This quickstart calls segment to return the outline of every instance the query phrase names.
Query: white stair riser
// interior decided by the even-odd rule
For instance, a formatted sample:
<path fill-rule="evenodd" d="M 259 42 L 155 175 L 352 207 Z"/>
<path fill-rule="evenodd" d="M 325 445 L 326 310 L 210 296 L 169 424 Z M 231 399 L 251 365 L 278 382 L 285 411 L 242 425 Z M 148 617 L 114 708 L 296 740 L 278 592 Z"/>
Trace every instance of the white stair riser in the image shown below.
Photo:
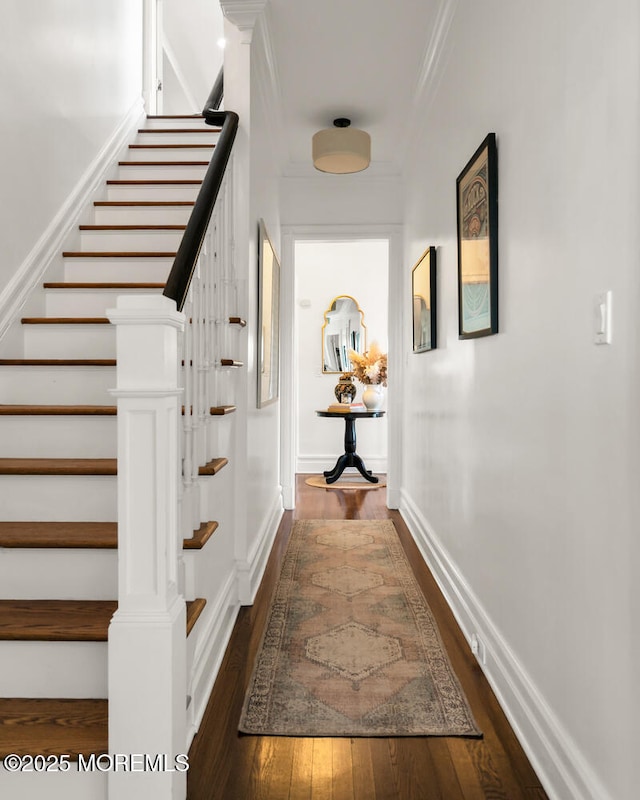
<path fill-rule="evenodd" d="M 194 206 L 179 206 L 94 206 L 94 224 L 103 225 L 118 225 L 122 224 L 141 225 L 149 225 L 153 224 L 160 225 L 187 224 Z"/>
<path fill-rule="evenodd" d="M 26 358 L 116 358 L 116 350 L 115 327 L 109 324 L 34 324 L 24 326 L 24 350 Z"/>
<path fill-rule="evenodd" d="M 108 784 L 108 773 L 97 768 L 89 771 L 85 769 L 79 774 L 77 762 L 70 761 L 70 770 L 56 772 L 54 781 L 51 774 L 47 772 L 18 772 L 12 773 L 5 771 L 0 774 L 0 784 L 3 798 L 27 800 L 107 800 Z"/>
<path fill-rule="evenodd" d="M 0 456 L 7 458 L 113 458 L 117 456 L 117 425 L 116 416 L 82 416 L 78 415 L 52 416 L 47 415 L 11 416 L 1 415 L 0 420 Z"/>
<path fill-rule="evenodd" d="M 176 251 L 184 234 L 184 230 L 148 230 L 132 231 L 110 230 L 96 230 L 92 231 L 80 231 L 80 249 L 86 251 L 123 251 L 127 252 L 146 251 L 158 252 L 156 251 L 171 252 Z"/>
<path fill-rule="evenodd" d="M 3 697 L 93 698 L 102 699 L 107 698 L 107 642 L 76 642 L 0 641 L 0 660 L 2 664 L 2 672 L 0 676 L 0 692 Z"/>
<path fill-rule="evenodd" d="M 162 289 L 98 289 L 94 290 L 80 289 L 46 289 L 46 315 L 51 316 L 73 316 L 81 313 L 86 316 L 105 316 L 107 309 L 116 308 L 117 298 L 122 295 L 139 295 L 160 294 Z"/>
<path fill-rule="evenodd" d="M 116 476 L 71 476 L 29 475 L 0 475 L 0 495 L 2 506 L 2 519 L 8 521 L 112 521 L 117 519 L 117 501 Z"/>
<path fill-rule="evenodd" d="M 64 280 L 74 282 L 165 282 L 170 272 L 174 260 L 174 256 L 147 258 L 124 257 L 110 258 L 89 258 L 77 257 L 64 259 Z"/>
<path fill-rule="evenodd" d="M 134 165 L 120 164 L 118 168 L 118 179 L 127 180 L 168 180 L 203 179 L 206 173 L 208 165 L 176 165 L 168 164 L 160 166 L 156 165 Z"/>
<path fill-rule="evenodd" d="M 0 598 L 19 600 L 72 600 L 76 599 L 97 600 L 112 600 L 118 596 L 118 576 L 117 549 L 0 548 Z M 184 550 L 183 554 L 186 572 L 192 576 L 197 569 L 201 551 Z M 202 594 L 203 589 L 198 587 Z"/>
<path fill-rule="evenodd" d="M 77 403 L 109 405 L 115 401 L 108 390 L 116 387 L 116 367 L 72 367 L 0 366 L 0 402 L 5 404 L 44 403 L 66 404 Z"/>
<path fill-rule="evenodd" d="M 202 128 L 209 127 L 202 116 L 198 115 L 185 115 L 183 116 L 161 116 L 157 118 L 153 117 L 149 117 L 145 118 L 143 126 L 145 129 L 186 128 Z"/>
<path fill-rule="evenodd" d="M 123 159 L 129 161 L 210 161 L 212 156 L 215 151 L 215 146 L 210 144 L 204 147 L 144 147 L 132 147 L 128 149 Z"/>
<path fill-rule="evenodd" d="M 0 596 L 4 599 L 43 599 L 61 599 L 112 600 L 118 596 L 117 575 L 117 549 L 110 549 L 0 548 Z"/>
<path fill-rule="evenodd" d="M 142 133 L 138 133 L 134 143 L 143 145 L 154 144 L 215 144 L 219 138 L 218 134 L 212 130 L 205 129 L 201 131 L 193 132 L 189 132 L 185 130 L 177 132 L 166 132 L 166 126 L 164 126 L 165 130 L 148 130 Z"/>
<path fill-rule="evenodd" d="M 107 185 L 107 195 L 105 199 L 109 201 L 179 201 L 183 200 L 194 201 L 201 187 L 201 183 L 187 184 L 166 184 L 153 184 L 149 185 L 139 184 L 128 185 L 112 184 Z"/>

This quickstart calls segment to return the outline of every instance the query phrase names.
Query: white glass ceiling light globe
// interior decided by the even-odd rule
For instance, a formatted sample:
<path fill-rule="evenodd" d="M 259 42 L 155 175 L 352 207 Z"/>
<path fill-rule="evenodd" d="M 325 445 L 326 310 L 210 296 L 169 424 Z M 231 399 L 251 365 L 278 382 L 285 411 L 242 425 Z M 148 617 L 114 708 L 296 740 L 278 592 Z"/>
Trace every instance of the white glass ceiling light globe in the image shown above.
<path fill-rule="evenodd" d="M 343 118 L 334 119 L 334 127 L 319 131 L 312 137 L 312 155 L 315 168 L 323 172 L 338 174 L 347 174 L 361 171 L 367 168 L 370 162 L 371 143 L 370 136 L 367 132 L 350 127 L 350 120 Z"/>

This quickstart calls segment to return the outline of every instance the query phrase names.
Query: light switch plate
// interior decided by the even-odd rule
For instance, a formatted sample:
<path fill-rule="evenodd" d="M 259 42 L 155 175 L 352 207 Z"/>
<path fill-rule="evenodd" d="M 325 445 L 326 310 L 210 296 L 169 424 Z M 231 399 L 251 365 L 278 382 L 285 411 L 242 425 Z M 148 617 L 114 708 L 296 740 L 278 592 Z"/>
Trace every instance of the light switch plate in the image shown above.
<path fill-rule="evenodd" d="M 611 344 L 612 314 L 612 291 L 607 292 L 596 295 L 594 301 L 594 344 Z"/>

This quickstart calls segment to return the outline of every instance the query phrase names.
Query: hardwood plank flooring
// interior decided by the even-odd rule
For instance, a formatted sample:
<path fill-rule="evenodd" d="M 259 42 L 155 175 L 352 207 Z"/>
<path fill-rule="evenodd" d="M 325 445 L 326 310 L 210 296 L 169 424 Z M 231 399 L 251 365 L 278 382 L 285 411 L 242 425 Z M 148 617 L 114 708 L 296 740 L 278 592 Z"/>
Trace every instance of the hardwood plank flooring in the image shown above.
<path fill-rule="evenodd" d="M 297 478 L 297 509 L 284 515 L 254 606 L 242 607 L 198 734 L 191 745 L 188 779 L 188 800 L 367 800 L 547 800 L 547 796 L 508 723 L 398 511 L 386 509 L 386 490 L 328 490 L 306 486 L 303 475 Z M 237 725 L 285 548 L 295 519 L 329 519 L 392 519 L 419 583 L 435 615 L 447 651 L 485 737 L 480 740 L 451 737 L 339 738 L 264 737 L 238 734 Z"/>

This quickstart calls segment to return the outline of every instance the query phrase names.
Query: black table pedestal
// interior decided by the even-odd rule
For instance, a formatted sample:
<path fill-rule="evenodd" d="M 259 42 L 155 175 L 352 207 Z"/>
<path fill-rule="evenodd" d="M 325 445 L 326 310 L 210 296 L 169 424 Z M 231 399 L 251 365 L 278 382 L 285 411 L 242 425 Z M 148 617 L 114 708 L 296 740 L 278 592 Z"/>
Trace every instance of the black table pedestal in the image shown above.
<path fill-rule="evenodd" d="M 339 457 L 333 469 L 322 472 L 328 484 L 334 483 L 342 474 L 346 467 L 355 467 L 366 480 L 372 483 L 378 483 L 379 479 L 372 475 L 371 471 L 367 470 L 361 458 L 356 452 L 356 439 L 355 422 L 358 414 L 345 414 L 345 419 L 344 454 Z"/>

